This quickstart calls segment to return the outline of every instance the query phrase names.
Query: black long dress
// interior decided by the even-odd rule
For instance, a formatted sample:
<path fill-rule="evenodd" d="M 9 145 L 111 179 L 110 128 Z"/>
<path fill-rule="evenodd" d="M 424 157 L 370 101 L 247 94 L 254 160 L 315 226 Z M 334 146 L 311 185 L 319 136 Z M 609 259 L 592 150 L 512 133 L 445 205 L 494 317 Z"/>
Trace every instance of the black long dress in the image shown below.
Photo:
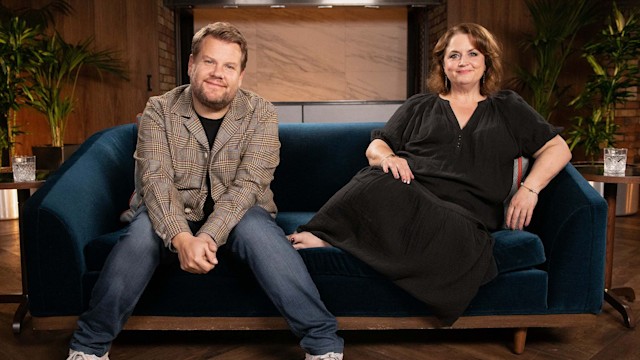
<path fill-rule="evenodd" d="M 364 168 L 320 209 L 308 223 L 299 227 L 298 231 L 307 231 L 359 258 L 414 296 L 427 304 L 444 325 L 450 325 L 463 313 L 480 286 L 496 276 L 497 271 L 493 256 L 493 240 L 489 232 L 501 228 L 503 223 L 503 202 L 512 185 L 513 159 L 519 156 L 532 156 L 539 148 L 556 135 L 556 130 L 546 122 L 514 92 L 502 91 L 481 102 L 465 127 L 461 129 L 448 102 L 434 94 L 421 94 L 408 99 L 381 130 L 374 130 L 371 138 L 384 140 L 397 155 L 406 158 L 416 179 L 407 185 L 376 167 Z"/>

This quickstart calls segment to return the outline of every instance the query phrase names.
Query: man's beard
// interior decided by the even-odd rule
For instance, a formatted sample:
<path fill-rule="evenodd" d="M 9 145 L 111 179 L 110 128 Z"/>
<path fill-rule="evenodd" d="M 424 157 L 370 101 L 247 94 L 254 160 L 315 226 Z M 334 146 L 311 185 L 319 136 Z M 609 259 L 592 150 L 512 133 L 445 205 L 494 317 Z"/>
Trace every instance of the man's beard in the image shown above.
<path fill-rule="evenodd" d="M 228 106 L 234 98 L 235 94 L 225 94 L 222 98 L 215 100 L 208 99 L 205 93 L 202 89 L 202 87 L 194 87 L 193 92 L 194 97 L 202 104 L 211 110 L 216 112 L 222 110 Z"/>

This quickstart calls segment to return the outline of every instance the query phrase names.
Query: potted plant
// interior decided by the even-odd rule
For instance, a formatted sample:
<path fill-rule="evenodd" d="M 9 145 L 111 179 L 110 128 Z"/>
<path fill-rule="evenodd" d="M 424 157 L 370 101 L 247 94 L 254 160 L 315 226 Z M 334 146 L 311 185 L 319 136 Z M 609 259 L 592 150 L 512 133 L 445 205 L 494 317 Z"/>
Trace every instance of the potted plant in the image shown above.
<path fill-rule="evenodd" d="M 35 147 L 31 149 L 38 158 L 38 166 L 42 169 L 54 170 L 70 155 L 70 151 L 65 151 L 64 137 L 69 115 L 73 112 L 78 100 L 75 92 L 80 76 L 85 69 L 97 72 L 102 79 L 102 72 L 110 73 L 124 79 L 128 79 L 124 63 L 118 58 L 116 53 L 110 50 L 96 50 L 92 49 L 93 37 L 75 44 L 67 43 L 59 33 L 55 32 L 40 42 L 41 46 L 40 50 L 44 55 L 44 62 L 42 66 L 30 68 L 29 71 L 32 82 L 24 91 L 27 104 L 45 116 L 49 125 L 51 144 L 46 146 Z"/>
<path fill-rule="evenodd" d="M 70 9 L 69 4 L 62 0 L 55 0 L 38 9 L 28 8 L 21 8 L 17 10 L 10 9 L 0 4 L 0 142 L 0 149 L 2 153 L 0 160 L 0 165 L 9 164 L 9 160 L 12 154 L 16 136 L 23 133 L 16 122 L 16 113 L 24 103 L 24 88 L 29 86 L 28 70 L 39 66 L 42 62 L 42 55 L 38 49 L 38 44 L 47 26 L 53 22 L 53 18 L 56 13 L 67 14 Z"/>
<path fill-rule="evenodd" d="M 8 164 L 11 156 L 15 137 L 19 130 L 16 124 L 16 112 L 22 104 L 21 98 L 23 94 L 22 90 L 26 83 L 25 70 L 28 66 L 37 66 L 38 58 L 38 53 L 34 51 L 34 45 L 40 32 L 39 27 L 29 27 L 24 20 L 14 17 L 0 23 L 0 55 L 2 59 L 0 63 L 0 79 L 2 86 L 0 93 L 0 148 L 3 154 L 0 165 Z"/>
<path fill-rule="evenodd" d="M 613 2 L 613 9 L 605 27 L 593 40 L 585 45 L 583 56 L 589 64 L 593 71 L 584 89 L 570 104 L 577 109 L 586 109 L 588 114 L 575 116 L 572 120 L 573 124 L 567 140 L 572 150 L 577 146 L 581 145 L 587 158 L 593 161 L 598 157 L 602 148 L 615 145 L 618 126 L 615 122 L 616 105 L 626 103 L 634 94 L 631 90 L 635 87 L 640 86 L 640 70 L 638 62 L 640 55 L 640 26 L 637 7 L 626 18 Z"/>
<path fill-rule="evenodd" d="M 534 62 L 530 70 L 524 67 L 515 67 L 516 78 L 511 82 L 514 87 L 525 90 L 529 93 L 528 100 L 532 107 L 548 121 L 559 103 L 559 99 L 567 89 L 567 87 L 561 88 L 557 87 L 557 80 L 569 55 L 574 51 L 572 45 L 579 30 L 595 21 L 598 15 L 599 4 L 598 0 L 574 0 L 568 1 L 546 0 L 525 0 L 526 5 L 531 15 L 534 28 L 534 34 L 525 36 L 521 45 L 524 51 L 530 51 Z"/>
<path fill-rule="evenodd" d="M 43 65 L 29 70 L 33 82 L 25 92 L 28 104 L 36 110 L 44 114 L 49 124 L 52 147 L 64 148 L 64 138 L 68 117 L 74 110 L 77 100 L 75 93 L 76 88 L 81 72 L 85 68 L 96 70 L 101 77 L 103 71 L 114 74 L 127 80 L 126 70 L 123 63 L 119 60 L 114 52 L 107 50 L 96 51 L 91 48 L 92 38 L 73 44 L 67 43 L 57 32 L 42 42 L 42 51 L 45 55 Z"/>

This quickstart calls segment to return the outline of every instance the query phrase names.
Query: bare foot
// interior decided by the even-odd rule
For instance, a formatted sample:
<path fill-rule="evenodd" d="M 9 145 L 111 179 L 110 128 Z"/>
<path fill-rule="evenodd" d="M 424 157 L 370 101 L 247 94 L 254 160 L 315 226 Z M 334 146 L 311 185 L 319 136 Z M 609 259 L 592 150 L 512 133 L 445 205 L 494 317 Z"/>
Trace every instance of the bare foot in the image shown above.
<path fill-rule="evenodd" d="M 296 233 L 286 236 L 296 250 L 321 247 L 331 247 L 331 245 L 309 232 L 304 231 L 306 232 Z"/>

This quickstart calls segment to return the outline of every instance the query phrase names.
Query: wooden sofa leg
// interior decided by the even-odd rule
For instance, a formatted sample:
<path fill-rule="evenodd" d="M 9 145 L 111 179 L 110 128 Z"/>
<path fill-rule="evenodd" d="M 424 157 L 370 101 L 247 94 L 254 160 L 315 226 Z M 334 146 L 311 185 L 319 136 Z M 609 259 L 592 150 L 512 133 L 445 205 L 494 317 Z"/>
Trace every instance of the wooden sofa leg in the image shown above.
<path fill-rule="evenodd" d="M 518 328 L 515 330 L 514 337 L 514 345 L 513 352 L 516 354 L 522 354 L 524 351 L 526 340 L 527 332 L 528 328 L 524 327 L 526 328 Z"/>

